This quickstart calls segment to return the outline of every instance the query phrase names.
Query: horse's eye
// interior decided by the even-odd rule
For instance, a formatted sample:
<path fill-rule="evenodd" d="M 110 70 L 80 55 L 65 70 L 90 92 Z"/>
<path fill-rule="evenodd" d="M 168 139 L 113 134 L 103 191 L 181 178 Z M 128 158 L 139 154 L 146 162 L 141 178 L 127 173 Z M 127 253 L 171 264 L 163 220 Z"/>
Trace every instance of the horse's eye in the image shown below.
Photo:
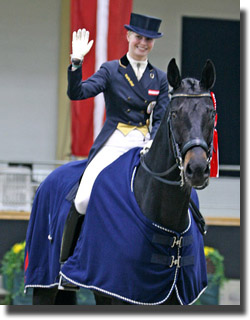
<path fill-rule="evenodd" d="M 176 119 L 177 117 L 177 112 L 176 111 L 172 111 L 171 113 L 171 117 L 172 119 Z"/>

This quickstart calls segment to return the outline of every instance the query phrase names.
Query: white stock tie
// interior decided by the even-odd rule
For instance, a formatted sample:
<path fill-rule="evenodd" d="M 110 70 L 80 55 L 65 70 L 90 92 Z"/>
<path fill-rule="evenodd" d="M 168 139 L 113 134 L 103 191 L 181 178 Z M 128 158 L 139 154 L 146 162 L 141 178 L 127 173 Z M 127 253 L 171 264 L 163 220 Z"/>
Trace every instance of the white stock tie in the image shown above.
<path fill-rule="evenodd" d="M 138 81 L 139 81 L 141 77 L 140 72 L 140 63 L 137 63 L 137 76 L 136 74 Z"/>

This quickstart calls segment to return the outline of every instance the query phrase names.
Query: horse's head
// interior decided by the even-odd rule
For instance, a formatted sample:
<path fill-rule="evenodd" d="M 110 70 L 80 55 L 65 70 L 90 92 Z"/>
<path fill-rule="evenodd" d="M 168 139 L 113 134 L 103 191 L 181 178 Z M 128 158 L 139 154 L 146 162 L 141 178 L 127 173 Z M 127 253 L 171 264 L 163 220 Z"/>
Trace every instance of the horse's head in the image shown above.
<path fill-rule="evenodd" d="M 212 151 L 213 131 L 214 130 L 215 112 L 212 99 L 210 94 L 210 90 L 213 86 L 215 82 L 215 69 L 212 62 L 208 59 L 202 71 L 201 81 L 191 78 L 181 79 L 179 70 L 173 58 L 168 65 L 168 80 L 173 89 L 168 119 L 169 123 L 170 133 L 174 150 L 181 163 L 183 162 L 185 182 L 195 188 L 201 189 L 206 187 L 208 183 L 210 174 L 210 163 Z"/>

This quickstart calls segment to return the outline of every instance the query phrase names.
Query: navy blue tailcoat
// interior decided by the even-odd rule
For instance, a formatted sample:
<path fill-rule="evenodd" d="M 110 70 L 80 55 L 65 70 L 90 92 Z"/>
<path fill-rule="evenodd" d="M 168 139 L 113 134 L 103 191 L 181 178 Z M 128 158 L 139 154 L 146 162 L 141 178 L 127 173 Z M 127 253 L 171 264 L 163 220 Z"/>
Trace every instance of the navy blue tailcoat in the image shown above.
<path fill-rule="evenodd" d="M 151 139 L 154 137 L 169 102 L 168 91 L 168 83 L 166 73 L 148 63 L 147 67 L 140 81 L 138 81 L 132 67 L 129 62 L 126 55 L 119 60 L 115 60 L 104 63 L 96 73 L 86 80 L 82 81 L 82 68 L 72 71 L 70 66 L 68 70 L 68 95 L 71 100 L 81 100 L 93 97 L 102 92 L 104 93 L 105 104 L 106 108 L 106 120 L 100 133 L 94 142 L 89 154 L 88 161 L 90 162 L 103 145 L 115 130 L 119 122 L 140 127 L 145 125 L 150 116 L 147 111 L 148 105 L 153 101 L 157 101 L 154 108 L 151 135 Z"/>

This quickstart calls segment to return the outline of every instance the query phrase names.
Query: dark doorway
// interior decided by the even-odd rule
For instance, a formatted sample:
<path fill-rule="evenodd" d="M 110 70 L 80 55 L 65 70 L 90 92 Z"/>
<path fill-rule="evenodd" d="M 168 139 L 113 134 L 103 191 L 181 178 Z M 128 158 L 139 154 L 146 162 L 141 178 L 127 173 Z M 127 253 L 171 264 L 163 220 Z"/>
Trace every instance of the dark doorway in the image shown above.
<path fill-rule="evenodd" d="M 208 58 L 214 62 L 216 68 L 217 78 L 213 92 L 215 93 L 217 102 L 218 122 L 217 126 L 219 138 L 219 150 L 220 164 L 233 165 L 240 165 L 240 22 L 238 21 L 183 17 L 182 40 L 182 77 L 192 76 L 200 79 L 200 74 L 203 66 Z"/>

